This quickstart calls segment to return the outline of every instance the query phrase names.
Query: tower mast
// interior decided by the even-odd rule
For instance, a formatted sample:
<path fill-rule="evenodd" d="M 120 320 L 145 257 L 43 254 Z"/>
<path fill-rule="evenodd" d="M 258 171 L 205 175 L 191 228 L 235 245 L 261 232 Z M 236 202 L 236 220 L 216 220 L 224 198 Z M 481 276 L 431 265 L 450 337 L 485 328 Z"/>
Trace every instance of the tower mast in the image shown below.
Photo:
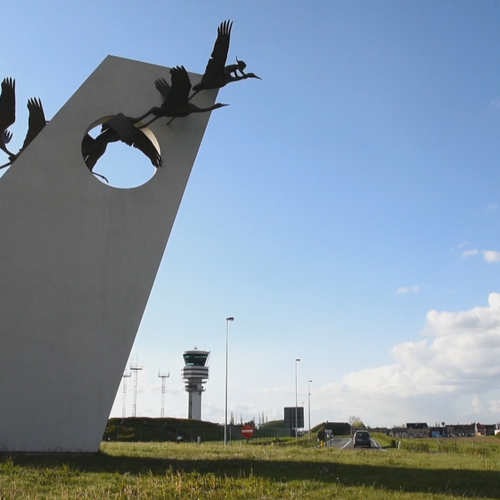
<path fill-rule="evenodd" d="M 138 378 L 138 372 L 143 369 L 143 365 L 139 365 L 138 366 L 137 361 L 135 365 L 130 364 L 130 370 L 134 372 L 134 387 L 133 402 L 132 417 L 136 417 L 137 404 L 137 400 Z"/>
<path fill-rule="evenodd" d="M 185 351 L 183 354 L 185 365 L 181 372 L 181 376 L 185 383 L 185 391 L 188 392 L 188 419 L 194 419 L 201 420 L 201 408 L 202 394 L 204 391 L 204 383 L 209 379 L 209 367 L 205 365 L 211 352 L 199 350 L 195 347 L 193 350 Z"/>
<path fill-rule="evenodd" d="M 171 377 L 170 376 L 170 371 L 166 374 L 162 374 L 159 369 L 158 374 L 158 378 L 159 376 L 162 380 L 161 399 L 161 418 L 164 418 L 165 402 L 166 377 L 167 378 Z"/>
<path fill-rule="evenodd" d="M 122 418 L 126 418 L 126 403 L 127 383 L 127 378 L 131 377 L 131 373 L 130 372 L 128 373 L 126 372 L 122 375 L 123 379 L 123 389 L 122 410 Z"/>

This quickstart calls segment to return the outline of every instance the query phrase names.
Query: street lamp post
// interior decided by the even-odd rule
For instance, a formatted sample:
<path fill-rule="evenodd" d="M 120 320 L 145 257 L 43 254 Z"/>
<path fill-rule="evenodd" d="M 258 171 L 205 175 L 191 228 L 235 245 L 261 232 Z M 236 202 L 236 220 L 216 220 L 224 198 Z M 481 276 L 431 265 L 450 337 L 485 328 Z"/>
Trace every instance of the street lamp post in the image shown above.
<path fill-rule="evenodd" d="M 301 361 L 299 360 L 301 359 L 297 358 L 295 360 L 295 404 L 295 429 L 296 439 L 298 439 L 298 401 L 297 380 L 297 363 Z"/>
<path fill-rule="evenodd" d="M 308 388 L 308 412 L 309 430 L 309 438 L 311 438 L 311 424 L 310 407 L 310 400 L 311 394 L 310 385 L 312 381 L 313 380 L 308 380 L 309 387 Z"/>
<path fill-rule="evenodd" d="M 224 445 L 227 445 L 227 417 L 228 385 L 228 325 L 230 321 L 234 321 L 234 317 L 226 317 L 226 332 L 225 355 L 225 409 L 224 432 Z"/>

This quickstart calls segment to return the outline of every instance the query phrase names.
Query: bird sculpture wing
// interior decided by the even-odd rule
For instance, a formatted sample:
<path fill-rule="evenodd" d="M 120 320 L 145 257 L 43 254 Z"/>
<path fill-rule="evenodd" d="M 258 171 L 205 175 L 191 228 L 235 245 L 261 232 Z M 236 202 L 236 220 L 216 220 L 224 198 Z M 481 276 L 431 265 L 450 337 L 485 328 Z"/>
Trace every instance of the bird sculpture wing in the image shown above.
<path fill-rule="evenodd" d="M 102 130 L 101 134 L 107 130 L 112 129 L 117 134 L 117 138 L 128 145 L 131 146 L 135 137 L 135 133 L 136 129 L 132 124 L 128 118 L 122 113 L 118 113 L 108 120 L 102 125 Z"/>
<path fill-rule="evenodd" d="M 15 80 L 11 78 L 4 78 L 1 85 L 2 92 L 0 98 L 0 131 L 3 132 L 15 122 L 16 107 L 15 98 Z"/>
<path fill-rule="evenodd" d="M 210 58 L 206 67 L 205 72 L 202 78 L 202 83 L 206 80 L 210 81 L 223 75 L 228 53 L 230 42 L 230 37 L 232 25 L 231 21 L 227 20 L 220 24 L 218 28 L 218 35 Z"/>
<path fill-rule="evenodd" d="M 137 130 L 135 139 L 134 140 L 132 146 L 138 149 L 148 157 L 153 165 L 154 166 L 159 168 L 162 164 L 162 159 L 160 154 L 156 148 L 151 141 L 143 131 L 139 129 L 135 129 Z"/>
<path fill-rule="evenodd" d="M 27 105 L 29 111 L 28 130 L 25 140 L 21 149 L 23 151 L 41 131 L 45 126 L 47 122 L 46 121 L 44 112 L 42 104 L 40 99 L 36 98 L 30 98 Z"/>
<path fill-rule="evenodd" d="M 2 139 L 4 143 L 4 144 L 8 144 L 11 140 L 13 135 L 10 131 L 7 130 L 2 133 Z"/>
<path fill-rule="evenodd" d="M 157 79 L 155 82 L 155 86 L 162 96 L 164 100 L 167 99 L 170 90 L 170 86 L 167 81 L 163 78 L 161 79 Z"/>
<path fill-rule="evenodd" d="M 105 152 L 107 147 L 108 142 L 104 140 L 98 141 L 88 134 L 86 134 L 82 142 L 82 155 L 85 162 L 91 173 L 95 165 Z"/>
<path fill-rule="evenodd" d="M 96 141 L 105 134 L 111 129 L 117 134 L 117 138 L 128 145 L 137 148 L 147 156 L 155 167 L 161 166 L 162 160 L 158 151 L 151 141 L 142 130 L 134 127 L 133 123 L 134 119 L 127 117 L 121 113 L 119 113 L 107 121 L 103 124 L 103 131 Z M 112 142 L 112 139 L 107 141 L 108 142 Z"/>
<path fill-rule="evenodd" d="M 189 95 L 191 88 L 191 84 L 189 76 L 184 66 L 178 66 L 170 69 L 170 71 L 172 84 L 166 102 L 169 107 L 176 108 L 180 106 L 187 106 L 188 104 Z"/>
<path fill-rule="evenodd" d="M 88 134 L 85 135 L 82 144 L 82 155 L 85 162 L 90 171 L 92 171 L 97 162 L 104 154 L 109 143 L 121 140 L 127 144 L 132 145 L 134 138 L 134 128 L 126 117 L 121 112 L 108 120 L 102 125 L 101 132 L 95 139 Z"/>
<path fill-rule="evenodd" d="M 89 153 L 92 149 L 95 143 L 95 139 L 87 133 L 82 141 L 82 154 L 85 160 Z"/>

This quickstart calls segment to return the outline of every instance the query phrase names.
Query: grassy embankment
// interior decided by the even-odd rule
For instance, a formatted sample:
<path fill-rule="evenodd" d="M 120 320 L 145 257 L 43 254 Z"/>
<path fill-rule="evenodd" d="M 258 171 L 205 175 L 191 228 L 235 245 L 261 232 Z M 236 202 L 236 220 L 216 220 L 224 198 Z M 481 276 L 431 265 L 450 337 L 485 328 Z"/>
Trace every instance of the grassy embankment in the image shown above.
<path fill-rule="evenodd" d="M 427 499 L 500 498 L 500 440 L 492 438 L 471 441 L 425 440 L 403 441 L 400 450 L 391 448 L 386 451 L 343 450 L 292 445 L 282 446 L 259 446 L 238 442 L 226 447 L 219 443 L 189 444 L 103 442 L 100 454 L 83 456 L 55 455 L 15 455 L 0 457 L 0 499 L 73 499 L 77 498 L 120 499 L 317 499 Z"/>

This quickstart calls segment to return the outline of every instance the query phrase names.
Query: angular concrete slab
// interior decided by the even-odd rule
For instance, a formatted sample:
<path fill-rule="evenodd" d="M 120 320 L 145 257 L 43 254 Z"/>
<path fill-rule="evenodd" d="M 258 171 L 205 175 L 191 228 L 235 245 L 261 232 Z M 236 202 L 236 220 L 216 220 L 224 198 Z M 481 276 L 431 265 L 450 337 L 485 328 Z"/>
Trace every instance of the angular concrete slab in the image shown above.
<path fill-rule="evenodd" d="M 209 118 L 208 113 L 177 119 L 168 127 L 165 119 L 156 121 L 151 128 L 159 143 L 164 164 L 146 184 L 132 189 L 117 189 L 104 185 L 89 172 L 81 156 L 81 141 L 89 126 L 98 119 L 121 112 L 130 116 L 139 116 L 153 105 L 160 105 L 162 100 L 153 83 L 158 78 L 170 79 L 167 68 L 109 56 L 95 71 L 0 180 L 0 280 L 2 295 L 0 302 L 0 450 L 55 452 L 94 452 L 98 449 L 107 420 L 198 150 Z M 201 92 L 194 100 L 199 106 L 211 106 L 217 92 Z M 190 75 L 194 84 L 200 75 Z"/>

